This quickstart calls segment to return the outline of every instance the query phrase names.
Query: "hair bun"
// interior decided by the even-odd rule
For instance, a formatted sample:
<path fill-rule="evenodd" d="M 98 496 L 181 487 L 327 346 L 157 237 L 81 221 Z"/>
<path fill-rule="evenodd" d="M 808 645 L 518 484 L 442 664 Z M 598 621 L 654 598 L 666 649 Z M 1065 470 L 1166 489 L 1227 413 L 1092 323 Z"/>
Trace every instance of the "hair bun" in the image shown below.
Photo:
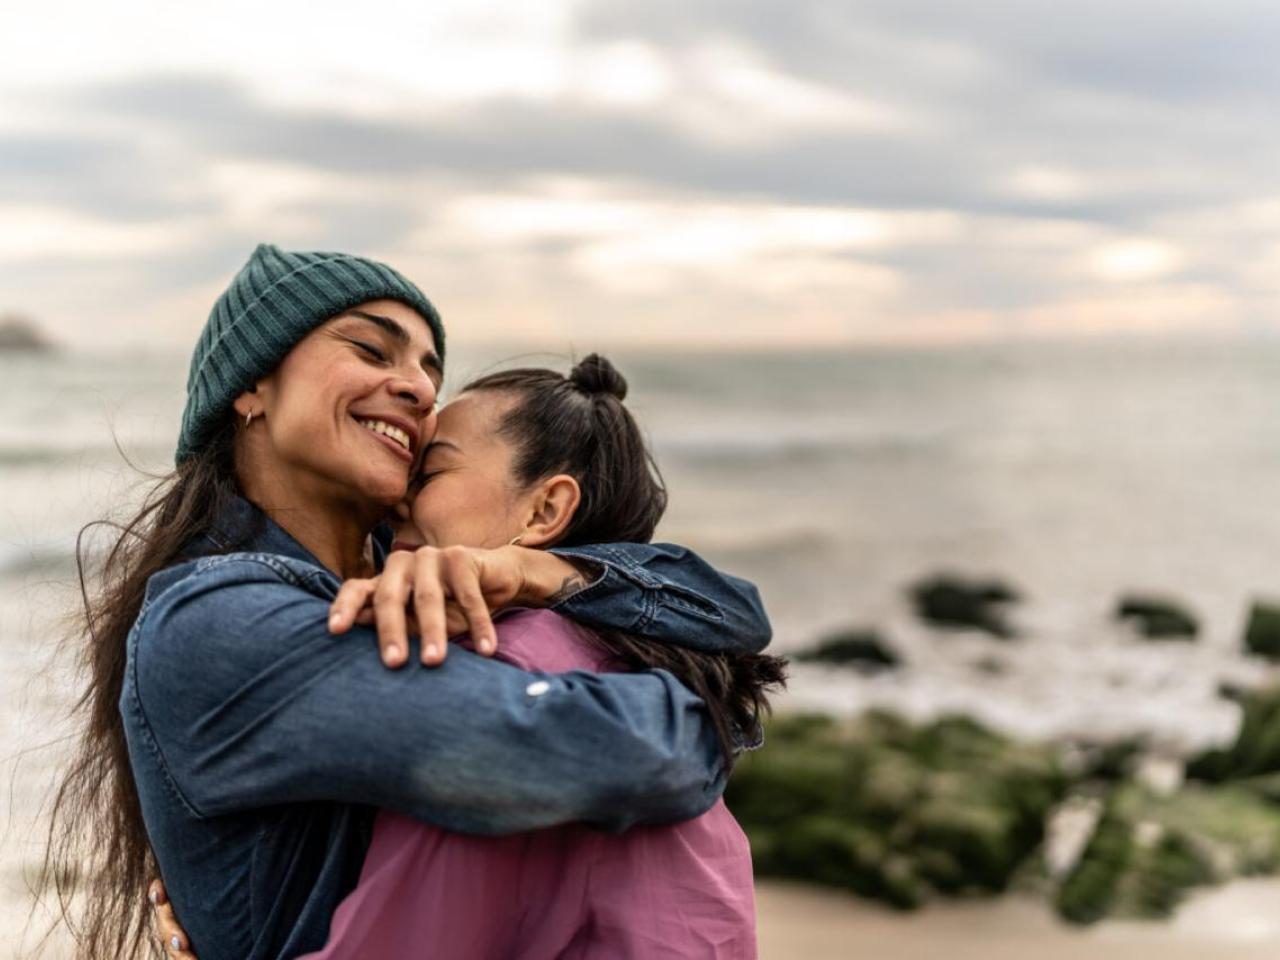
<path fill-rule="evenodd" d="M 627 381 L 608 359 L 596 353 L 592 353 L 579 362 L 570 373 L 569 379 L 578 389 L 589 395 L 607 394 L 621 400 L 626 398 L 628 387 Z"/>

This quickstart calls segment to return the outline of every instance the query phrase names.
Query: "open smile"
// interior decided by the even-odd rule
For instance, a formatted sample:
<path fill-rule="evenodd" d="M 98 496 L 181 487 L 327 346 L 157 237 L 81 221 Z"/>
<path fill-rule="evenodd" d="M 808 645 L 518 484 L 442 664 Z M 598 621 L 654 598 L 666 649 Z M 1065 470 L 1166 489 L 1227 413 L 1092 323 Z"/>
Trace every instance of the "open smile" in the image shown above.
<path fill-rule="evenodd" d="M 414 458 L 415 434 L 400 423 L 378 418 L 355 417 L 356 422 L 371 433 L 380 443 L 404 462 L 411 464 Z"/>

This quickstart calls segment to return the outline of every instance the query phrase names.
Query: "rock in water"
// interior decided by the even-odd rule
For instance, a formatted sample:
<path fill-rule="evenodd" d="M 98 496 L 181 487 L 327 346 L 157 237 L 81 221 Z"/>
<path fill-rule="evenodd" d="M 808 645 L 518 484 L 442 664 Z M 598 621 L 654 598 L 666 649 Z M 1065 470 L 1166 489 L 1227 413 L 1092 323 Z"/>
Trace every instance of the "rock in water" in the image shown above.
<path fill-rule="evenodd" d="M 39 332 L 34 323 L 23 317 L 12 314 L 0 317 L 0 352 L 49 352 L 53 345 Z"/>
<path fill-rule="evenodd" d="M 1140 633 L 1151 639 L 1192 639 L 1198 634 L 1199 626 L 1197 618 L 1176 602 L 1164 598 L 1141 596 L 1126 596 L 1116 608 L 1116 619 L 1129 621 L 1135 624 Z"/>
<path fill-rule="evenodd" d="M 998 581 L 968 581 L 958 577 L 942 575 L 922 581 L 911 587 L 910 592 L 918 616 L 929 623 L 940 626 L 978 629 L 1005 640 L 1014 636 L 1014 632 L 1006 622 L 1002 607 L 1019 599 L 1018 592 Z"/>
<path fill-rule="evenodd" d="M 1280 605 L 1256 601 L 1252 606 L 1244 641 L 1247 652 L 1274 660 L 1280 660 Z"/>
<path fill-rule="evenodd" d="M 877 672 L 899 666 L 900 658 L 875 630 L 852 630 L 824 638 L 815 646 L 796 655 L 796 659 L 803 662 L 818 662 L 843 666 L 850 666 L 864 672 Z"/>
<path fill-rule="evenodd" d="M 1252 692 L 1246 695 L 1243 704 L 1243 719 L 1235 741 L 1228 749 L 1210 749 L 1193 758 L 1188 764 L 1186 773 L 1189 778 L 1211 782 L 1220 782 L 1280 773 L 1280 688 Z"/>

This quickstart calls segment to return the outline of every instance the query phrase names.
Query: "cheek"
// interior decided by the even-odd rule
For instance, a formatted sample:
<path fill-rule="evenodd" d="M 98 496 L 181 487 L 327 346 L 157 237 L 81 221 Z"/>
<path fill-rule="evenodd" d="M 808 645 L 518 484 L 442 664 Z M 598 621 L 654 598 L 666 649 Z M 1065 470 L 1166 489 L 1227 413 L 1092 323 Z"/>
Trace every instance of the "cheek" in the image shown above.
<path fill-rule="evenodd" d="M 427 485 L 414 501 L 412 516 L 413 522 L 425 539 L 435 546 L 485 546 L 505 529 L 506 512 L 509 504 L 500 489 L 482 479 L 457 474 L 438 477 Z"/>

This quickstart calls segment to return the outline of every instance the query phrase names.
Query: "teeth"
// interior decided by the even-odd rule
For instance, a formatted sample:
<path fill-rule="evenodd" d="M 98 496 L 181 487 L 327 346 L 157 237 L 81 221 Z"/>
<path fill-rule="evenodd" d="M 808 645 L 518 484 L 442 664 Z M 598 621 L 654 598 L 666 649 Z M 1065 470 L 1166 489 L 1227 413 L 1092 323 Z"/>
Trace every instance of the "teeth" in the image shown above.
<path fill-rule="evenodd" d="M 407 450 L 411 450 L 411 441 L 409 435 L 404 431 L 383 421 L 377 420 L 357 420 L 361 425 L 374 432 L 394 440 Z"/>

